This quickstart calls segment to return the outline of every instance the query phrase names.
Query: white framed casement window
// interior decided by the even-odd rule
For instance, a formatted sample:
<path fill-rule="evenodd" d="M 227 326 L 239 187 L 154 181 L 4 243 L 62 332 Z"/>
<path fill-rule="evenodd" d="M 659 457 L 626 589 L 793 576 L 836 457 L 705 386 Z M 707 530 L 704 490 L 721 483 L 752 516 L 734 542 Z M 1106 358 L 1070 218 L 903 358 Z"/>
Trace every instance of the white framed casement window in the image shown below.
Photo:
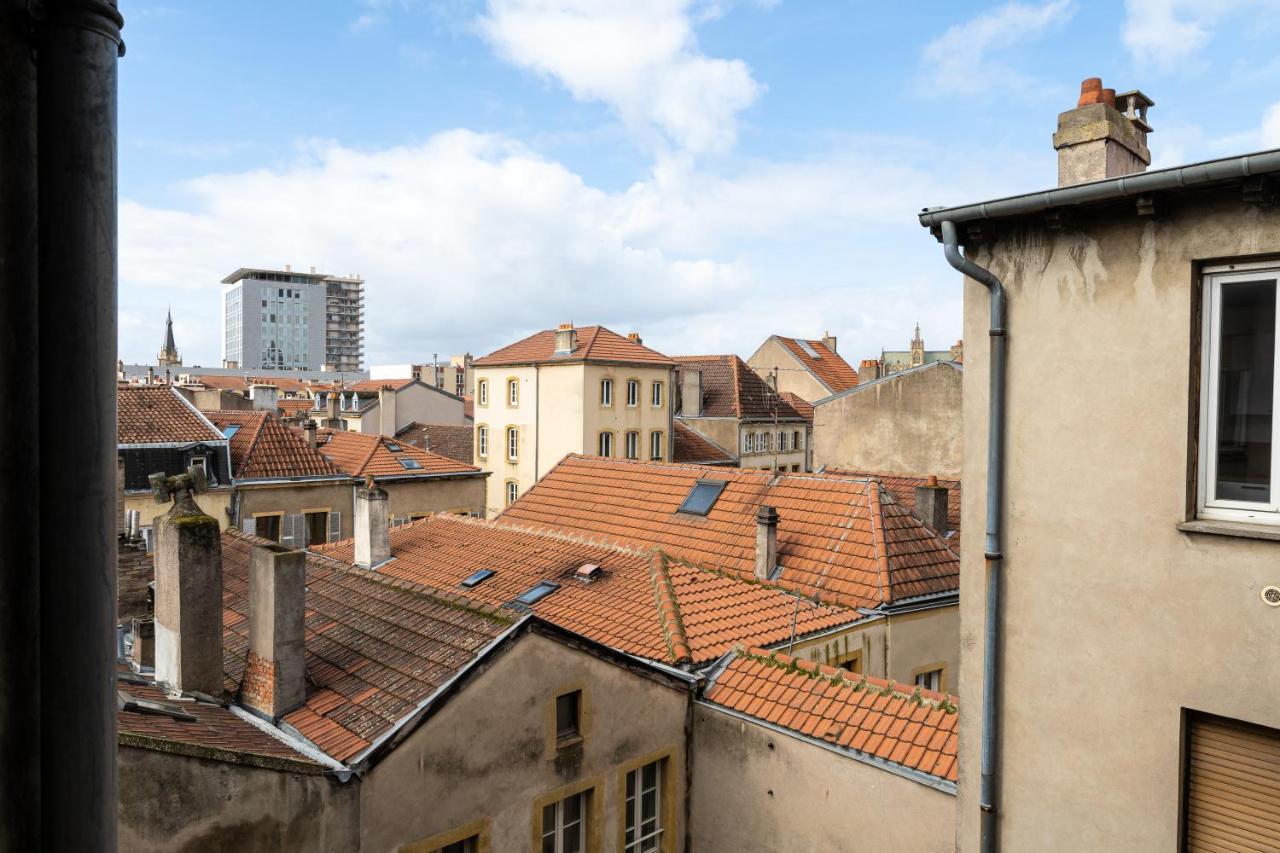
<path fill-rule="evenodd" d="M 640 392 L 640 381 L 633 379 L 629 379 L 626 384 L 626 405 L 629 407 L 637 407 L 639 402 Z"/>
<path fill-rule="evenodd" d="M 743 453 L 751 453 L 753 449 L 753 436 L 750 432 L 743 435 Z"/>
<path fill-rule="evenodd" d="M 515 427 L 508 427 L 506 431 L 507 447 L 507 452 L 508 460 L 513 462 L 518 460 L 519 448 L 519 430 Z"/>
<path fill-rule="evenodd" d="M 505 482 L 506 501 L 506 505 L 510 505 L 516 501 L 518 496 L 518 485 L 516 481 L 510 480 Z"/>
<path fill-rule="evenodd" d="M 487 406 L 488 402 L 488 381 L 483 379 L 477 382 L 476 403 L 481 406 Z"/>
<path fill-rule="evenodd" d="M 1201 518 L 1280 525 L 1280 454 L 1275 453 L 1280 436 L 1274 412 L 1280 393 L 1280 352 L 1276 344 L 1278 291 L 1280 287 L 1280 265 L 1274 264 L 1238 264 L 1206 268 L 1203 283 L 1203 316 L 1198 494 L 1198 514 Z"/>
<path fill-rule="evenodd" d="M 612 432 L 604 431 L 599 434 L 598 445 L 598 449 L 600 457 L 613 457 L 613 442 L 614 436 Z"/>
<path fill-rule="evenodd" d="M 516 379 L 509 379 L 507 383 L 508 395 L 508 407 L 517 407 L 519 403 L 519 381 Z"/>
<path fill-rule="evenodd" d="M 634 460 L 639 458 L 639 449 L 640 433 L 635 431 L 628 431 L 625 435 L 625 443 L 624 448 L 625 454 L 625 458 Z"/>
<path fill-rule="evenodd" d="M 664 400 L 664 383 L 660 381 L 654 381 L 651 387 L 651 405 L 655 408 L 659 408 L 663 406 Z"/>
<path fill-rule="evenodd" d="M 661 461 L 664 457 L 664 434 L 660 431 L 653 431 L 651 434 L 651 460 L 656 461 Z"/>
<path fill-rule="evenodd" d="M 556 802 L 544 806 L 542 810 L 541 843 L 541 853 L 584 853 L 587 848 L 587 836 L 588 810 L 590 806 L 590 791 L 584 791 Z"/>
<path fill-rule="evenodd" d="M 609 378 L 603 378 L 600 384 L 600 405 L 606 407 L 611 407 L 613 400 L 613 380 Z"/>
<path fill-rule="evenodd" d="M 626 774 L 624 813 L 624 853 L 656 853 L 662 849 L 662 836 L 664 829 L 662 818 L 662 761 L 655 761 Z"/>
<path fill-rule="evenodd" d="M 487 425 L 480 425 L 477 427 L 476 440 L 476 451 L 478 458 L 482 459 L 487 458 L 489 449 L 488 442 L 489 438 Z"/>

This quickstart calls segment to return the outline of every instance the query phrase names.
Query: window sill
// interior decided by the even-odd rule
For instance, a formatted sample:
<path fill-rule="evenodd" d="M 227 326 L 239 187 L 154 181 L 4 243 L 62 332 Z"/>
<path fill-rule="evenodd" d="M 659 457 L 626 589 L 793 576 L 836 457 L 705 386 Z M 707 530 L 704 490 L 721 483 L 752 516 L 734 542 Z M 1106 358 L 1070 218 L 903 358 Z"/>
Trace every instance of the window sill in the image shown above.
<path fill-rule="evenodd" d="M 581 746 L 584 742 L 584 738 L 580 735 L 578 735 L 557 740 L 556 745 L 557 752 L 561 752 Z"/>
<path fill-rule="evenodd" d="M 1205 519 L 1177 523 L 1176 527 L 1180 532 L 1228 536 L 1240 538 L 1280 541 L 1280 526 L 1274 526 L 1250 523 Z"/>

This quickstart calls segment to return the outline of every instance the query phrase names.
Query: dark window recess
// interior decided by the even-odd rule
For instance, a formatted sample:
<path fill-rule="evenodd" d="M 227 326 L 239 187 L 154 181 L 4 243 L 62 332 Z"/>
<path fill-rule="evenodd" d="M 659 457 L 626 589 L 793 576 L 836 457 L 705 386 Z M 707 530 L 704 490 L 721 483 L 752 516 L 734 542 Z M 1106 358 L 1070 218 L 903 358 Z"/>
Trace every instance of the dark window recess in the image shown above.
<path fill-rule="evenodd" d="M 461 582 L 461 586 L 468 588 L 473 588 L 482 582 L 495 574 L 495 570 L 482 569 L 475 572 Z"/>
<path fill-rule="evenodd" d="M 277 515 L 260 516 L 255 519 L 255 534 L 259 537 L 277 542 L 281 540 L 281 516 Z"/>
<path fill-rule="evenodd" d="M 580 719 L 581 691 L 573 691 L 558 696 L 556 700 L 556 736 L 558 741 L 562 741 L 580 736 Z"/>
<path fill-rule="evenodd" d="M 1274 380 L 1277 286 L 1273 280 L 1224 284 L 1222 288 L 1221 351 L 1218 380 L 1219 395 L 1216 498 L 1221 499 L 1265 503 L 1271 500 L 1271 454 Z"/>
<path fill-rule="evenodd" d="M 682 513 L 706 516 L 726 486 L 726 482 L 717 480 L 699 480 L 693 487 L 688 495 L 679 507 L 677 511 Z"/>
<path fill-rule="evenodd" d="M 559 584 L 548 581 L 539 582 L 539 583 L 516 599 L 518 603 L 526 605 L 532 605 L 553 592 L 559 587 Z"/>
<path fill-rule="evenodd" d="M 410 457 L 399 457 L 397 460 L 404 469 L 411 470 L 415 470 L 423 468 L 417 460 Z"/>
<path fill-rule="evenodd" d="M 325 511 L 305 513 L 306 539 L 306 545 L 321 544 L 327 542 L 329 512 Z"/>

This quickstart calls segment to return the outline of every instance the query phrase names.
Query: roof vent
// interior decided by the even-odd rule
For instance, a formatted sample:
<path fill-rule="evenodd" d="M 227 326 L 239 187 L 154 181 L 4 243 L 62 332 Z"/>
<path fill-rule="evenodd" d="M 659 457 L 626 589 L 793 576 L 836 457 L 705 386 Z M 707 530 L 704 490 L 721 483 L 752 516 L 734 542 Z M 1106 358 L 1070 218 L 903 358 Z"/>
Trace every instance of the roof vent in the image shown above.
<path fill-rule="evenodd" d="M 590 563 L 585 563 L 576 569 L 574 573 L 575 579 L 583 583 L 588 583 L 600 579 L 603 574 L 603 569 L 598 565 Z"/>
<path fill-rule="evenodd" d="M 1280 587 L 1272 585 L 1263 588 L 1261 592 L 1261 598 L 1266 604 L 1272 607 L 1280 607 Z"/>

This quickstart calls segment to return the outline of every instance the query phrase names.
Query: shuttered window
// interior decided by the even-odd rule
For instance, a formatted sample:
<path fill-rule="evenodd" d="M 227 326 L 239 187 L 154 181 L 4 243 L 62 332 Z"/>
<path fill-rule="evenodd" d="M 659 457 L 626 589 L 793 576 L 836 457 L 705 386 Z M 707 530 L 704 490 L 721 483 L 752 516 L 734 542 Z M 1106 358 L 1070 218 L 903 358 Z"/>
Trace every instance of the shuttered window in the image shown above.
<path fill-rule="evenodd" d="M 1188 714 L 1184 787 L 1185 807 L 1185 832 L 1184 849 L 1190 853 L 1202 851 L 1280 851 L 1280 731 L 1237 721 L 1203 714 Z"/>

